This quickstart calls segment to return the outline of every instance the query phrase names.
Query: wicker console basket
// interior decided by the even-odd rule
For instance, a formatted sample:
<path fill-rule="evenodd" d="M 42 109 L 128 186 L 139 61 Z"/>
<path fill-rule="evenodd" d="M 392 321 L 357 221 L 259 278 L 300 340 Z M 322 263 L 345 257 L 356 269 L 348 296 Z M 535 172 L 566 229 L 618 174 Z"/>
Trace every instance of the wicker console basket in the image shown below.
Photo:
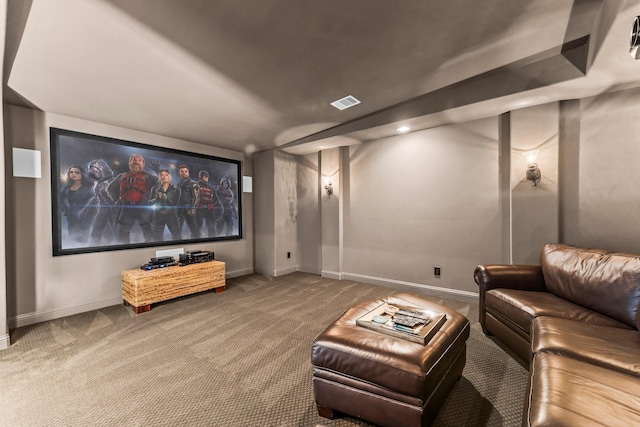
<path fill-rule="evenodd" d="M 207 290 L 215 289 L 217 293 L 225 290 L 225 262 L 210 261 L 183 266 L 175 266 L 155 269 L 148 271 L 139 269 L 122 271 L 122 292 L 123 300 L 133 306 L 136 313 L 150 310 L 150 305 L 154 303 Z"/>

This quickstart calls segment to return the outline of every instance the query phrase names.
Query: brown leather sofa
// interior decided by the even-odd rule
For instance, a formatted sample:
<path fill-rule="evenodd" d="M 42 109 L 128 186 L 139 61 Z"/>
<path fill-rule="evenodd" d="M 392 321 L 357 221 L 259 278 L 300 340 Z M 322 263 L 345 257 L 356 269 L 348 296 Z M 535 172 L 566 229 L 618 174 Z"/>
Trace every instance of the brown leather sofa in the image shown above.
<path fill-rule="evenodd" d="M 640 256 L 559 244 L 546 244 L 540 253 L 540 265 L 480 265 L 475 269 L 474 278 L 479 287 L 479 320 L 485 334 L 492 335 L 529 365 L 529 384 L 523 412 L 523 426 L 640 425 Z"/>

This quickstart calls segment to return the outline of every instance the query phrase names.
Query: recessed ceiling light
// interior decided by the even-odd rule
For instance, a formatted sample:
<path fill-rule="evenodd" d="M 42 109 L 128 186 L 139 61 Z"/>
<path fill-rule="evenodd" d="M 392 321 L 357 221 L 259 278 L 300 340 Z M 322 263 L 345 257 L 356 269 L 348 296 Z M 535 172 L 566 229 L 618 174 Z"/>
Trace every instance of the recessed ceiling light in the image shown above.
<path fill-rule="evenodd" d="M 339 110 L 343 110 L 351 107 L 361 103 L 361 101 L 357 99 L 353 96 L 349 95 L 345 97 L 335 101 L 330 104 Z"/>
<path fill-rule="evenodd" d="M 401 126 L 397 128 L 396 127 L 396 132 L 401 133 L 405 133 L 410 131 L 411 129 L 411 127 L 407 126 Z"/>

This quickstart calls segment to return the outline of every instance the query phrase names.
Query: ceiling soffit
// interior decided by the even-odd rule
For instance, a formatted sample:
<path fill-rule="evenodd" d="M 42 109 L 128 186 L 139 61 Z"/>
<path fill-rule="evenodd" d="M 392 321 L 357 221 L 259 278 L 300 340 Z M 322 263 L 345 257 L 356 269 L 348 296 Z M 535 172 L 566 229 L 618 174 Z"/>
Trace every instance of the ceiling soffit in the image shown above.
<path fill-rule="evenodd" d="M 403 4 L 379 0 L 354 0 L 346 3 L 318 2 L 309 3 L 292 0 L 181 0 L 96 0 L 90 3 L 79 0 L 10 0 L 5 75 L 12 87 L 5 87 L 5 100 L 50 112 L 245 152 L 259 151 L 276 147 L 325 147 L 311 142 L 368 140 L 367 131 L 412 118 L 431 117 L 429 127 L 447 122 L 447 112 L 459 112 L 458 120 L 502 113 L 513 105 L 513 96 L 535 93 L 536 103 L 549 102 L 554 98 L 540 91 L 588 76 L 624 1 L 574 0 L 516 2 L 501 0 L 447 2 L 428 0 Z M 328 103 L 351 93 L 363 103 L 340 113 Z"/>

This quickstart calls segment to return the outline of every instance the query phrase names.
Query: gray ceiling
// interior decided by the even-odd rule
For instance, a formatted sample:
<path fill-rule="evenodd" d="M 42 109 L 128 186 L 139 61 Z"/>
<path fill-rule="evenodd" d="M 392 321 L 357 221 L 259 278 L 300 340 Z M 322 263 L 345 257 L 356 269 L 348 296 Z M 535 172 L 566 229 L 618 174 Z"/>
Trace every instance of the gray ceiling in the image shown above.
<path fill-rule="evenodd" d="M 398 124 L 409 124 L 413 130 L 496 115 L 517 108 L 558 100 L 590 96 L 609 90 L 640 85 L 640 63 L 629 56 L 629 35 L 634 16 L 640 15 L 640 5 L 633 1 L 559 0 L 348 0 L 9 0 L 5 65 L 5 102 L 54 113 L 250 153 L 279 146 L 293 153 L 306 153 L 335 146 L 347 145 L 392 135 Z M 356 96 L 363 103 L 341 112 L 328 103 L 348 95 Z"/>

